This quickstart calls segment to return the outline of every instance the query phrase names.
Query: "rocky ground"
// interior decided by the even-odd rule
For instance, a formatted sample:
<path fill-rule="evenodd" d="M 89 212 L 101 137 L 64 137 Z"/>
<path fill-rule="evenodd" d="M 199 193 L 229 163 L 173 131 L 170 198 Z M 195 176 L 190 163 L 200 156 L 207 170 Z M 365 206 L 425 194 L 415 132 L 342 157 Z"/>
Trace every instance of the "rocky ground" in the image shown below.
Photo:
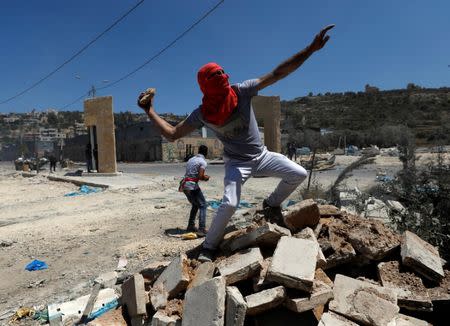
<path fill-rule="evenodd" d="M 115 270 L 120 258 L 127 258 L 127 271 L 133 273 L 153 261 L 171 258 L 201 243 L 201 239 L 186 241 L 164 234 L 178 228 L 184 228 L 187 221 L 189 206 L 183 194 L 177 192 L 178 178 L 173 176 L 157 175 L 149 185 L 116 190 L 107 190 L 83 196 L 67 197 L 63 195 L 79 190 L 77 186 L 67 183 L 49 181 L 43 174 L 30 178 L 26 178 L 12 170 L 11 165 L 0 165 L 0 268 L 4 276 L 0 280 L 0 324 L 21 306 L 33 306 L 42 307 L 50 303 L 59 302 L 90 293 L 93 280 L 101 273 Z M 400 166 L 397 158 L 378 158 L 376 164 L 365 167 L 354 175 L 363 183 L 354 178 L 349 181 L 366 187 L 374 183 L 374 177 L 378 170 L 397 170 Z M 267 193 L 276 186 L 277 180 L 270 178 L 249 179 L 241 199 L 258 206 Z M 213 178 L 202 187 L 208 198 L 220 200 L 222 189 L 222 177 Z M 28 272 L 23 267 L 34 259 L 44 260 L 50 268 L 40 271 Z M 317 181 L 325 187 L 331 183 L 336 173 L 317 174 Z M 345 161 L 338 162 L 341 169 L 356 158 L 345 157 Z M 291 199 L 300 200 L 299 192 L 295 192 Z M 213 215 L 213 211 L 208 209 L 208 223 Z"/>

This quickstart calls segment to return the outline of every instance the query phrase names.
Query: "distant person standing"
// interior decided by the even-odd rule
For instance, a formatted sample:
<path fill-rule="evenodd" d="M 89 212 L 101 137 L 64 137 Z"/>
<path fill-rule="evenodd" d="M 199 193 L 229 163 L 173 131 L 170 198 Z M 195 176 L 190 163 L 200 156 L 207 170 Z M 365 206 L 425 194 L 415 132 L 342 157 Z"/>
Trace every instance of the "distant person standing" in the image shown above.
<path fill-rule="evenodd" d="M 209 176 L 205 174 L 207 164 L 205 157 L 207 156 L 208 150 L 207 146 L 201 145 L 198 150 L 198 154 L 189 159 L 187 163 L 185 175 L 180 183 L 180 191 L 184 192 L 188 200 L 192 204 L 187 228 L 187 232 L 196 232 L 200 236 L 205 236 L 207 232 L 206 227 L 206 211 L 207 205 L 203 194 L 198 184 L 199 180 L 207 181 L 209 180 Z M 198 232 L 195 226 L 195 221 L 198 210 L 199 212 L 199 225 Z"/>
<path fill-rule="evenodd" d="M 49 156 L 50 166 L 50 172 L 56 172 L 56 166 L 57 160 L 54 154 L 53 153 Z"/>
<path fill-rule="evenodd" d="M 92 148 L 90 143 L 89 142 L 86 146 L 85 152 L 85 156 L 87 168 L 87 172 L 90 173 L 92 170 Z"/>

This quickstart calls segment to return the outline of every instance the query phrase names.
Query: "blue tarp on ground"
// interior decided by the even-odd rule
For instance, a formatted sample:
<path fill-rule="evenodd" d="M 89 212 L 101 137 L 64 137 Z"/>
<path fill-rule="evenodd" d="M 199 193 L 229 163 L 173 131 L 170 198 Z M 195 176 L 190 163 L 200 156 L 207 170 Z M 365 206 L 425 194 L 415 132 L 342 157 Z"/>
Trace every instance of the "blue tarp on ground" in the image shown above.
<path fill-rule="evenodd" d="M 73 192 L 65 194 L 64 196 L 67 197 L 77 196 L 90 194 L 92 193 L 96 193 L 102 191 L 102 189 L 101 188 L 93 187 L 85 185 L 82 185 L 79 190 L 78 192 Z"/>
<path fill-rule="evenodd" d="M 211 200 L 207 202 L 208 206 L 216 210 L 218 209 L 222 202 L 218 200 Z M 241 200 L 239 204 L 238 208 L 242 208 L 242 207 L 246 208 L 250 208 L 254 206 L 253 205 L 244 200 Z"/>
<path fill-rule="evenodd" d="M 39 270 L 48 269 L 48 266 L 44 261 L 34 260 L 33 261 L 26 265 L 25 269 L 28 271 L 34 271 Z"/>

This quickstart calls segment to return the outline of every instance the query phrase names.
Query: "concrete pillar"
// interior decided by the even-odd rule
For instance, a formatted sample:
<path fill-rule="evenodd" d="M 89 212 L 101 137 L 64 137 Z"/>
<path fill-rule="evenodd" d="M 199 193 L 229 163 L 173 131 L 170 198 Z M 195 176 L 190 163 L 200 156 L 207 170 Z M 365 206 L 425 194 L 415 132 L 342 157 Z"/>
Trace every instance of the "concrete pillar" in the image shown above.
<path fill-rule="evenodd" d="M 112 96 L 108 96 L 104 97 L 98 97 L 90 99 L 84 101 L 84 114 L 85 124 L 88 128 L 95 126 L 96 128 L 96 134 L 98 153 L 98 167 L 97 171 L 101 173 L 117 173 L 115 138 L 115 134 L 114 119 L 112 103 Z"/>
<path fill-rule="evenodd" d="M 279 96 L 255 96 L 252 100 L 252 104 L 255 115 L 257 120 L 260 121 L 262 120 L 264 124 L 264 143 L 270 151 L 281 153 L 281 133 L 280 129 L 281 109 L 280 99 Z"/>

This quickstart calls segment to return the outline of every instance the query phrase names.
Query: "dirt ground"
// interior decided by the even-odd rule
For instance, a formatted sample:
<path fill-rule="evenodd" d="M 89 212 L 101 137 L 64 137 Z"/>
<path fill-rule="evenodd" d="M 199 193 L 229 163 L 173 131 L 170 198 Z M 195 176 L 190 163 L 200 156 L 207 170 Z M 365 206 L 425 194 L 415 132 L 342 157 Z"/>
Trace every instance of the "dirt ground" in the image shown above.
<path fill-rule="evenodd" d="M 136 272 L 152 261 L 166 259 L 201 243 L 201 239 L 186 241 L 164 235 L 166 230 L 186 227 L 190 206 L 182 193 L 177 192 L 178 179 L 171 176 L 159 175 L 148 185 L 115 190 L 108 190 L 83 196 L 67 197 L 63 195 L 79 190 L 77 186 L 69 183 L 49 181 L 45 176 L 46 172 L 31 178 L 26 178 L 13 170 L 11 165 L 1 164 L 0 170 L 0 269 L 2 273 L 0 280 L 0 325 L 6 320 L 1 317 L 12 313 L 22 306 L 35 306 L 41 308 L 50 303 L 62 302 L 89 293 L 93 279 L 102 273 L 115 270 L 120 256 L 128 259 L 127 272 Z M 358 171 L 349 181 L 366 187 L 375 182 L 374 178 L 378 170 L 396 171 L 402 166 L 396 157 L 378 157 L 377 162 Z M 257 206 L 279 181 L 271 178 L 249 179 L 244 189 L 242 199 Z M 316 181 L 327 188 L 342 169 L 353 161 L 356 157 L 338 157 L 338 169 L 316 174 Z M 202 186 L 208 200 L 220 199 L 222 194 L 222 177 L 217 177 Z M 44 260 L 49 266 L 47 270 L 28 272 L 23 268 L 34 259 Z M 208 225 L 213 215 L 213 210 L 208 208 Z M 290 198 L 296 200 L 300 199 L 298 190 Z"/>

